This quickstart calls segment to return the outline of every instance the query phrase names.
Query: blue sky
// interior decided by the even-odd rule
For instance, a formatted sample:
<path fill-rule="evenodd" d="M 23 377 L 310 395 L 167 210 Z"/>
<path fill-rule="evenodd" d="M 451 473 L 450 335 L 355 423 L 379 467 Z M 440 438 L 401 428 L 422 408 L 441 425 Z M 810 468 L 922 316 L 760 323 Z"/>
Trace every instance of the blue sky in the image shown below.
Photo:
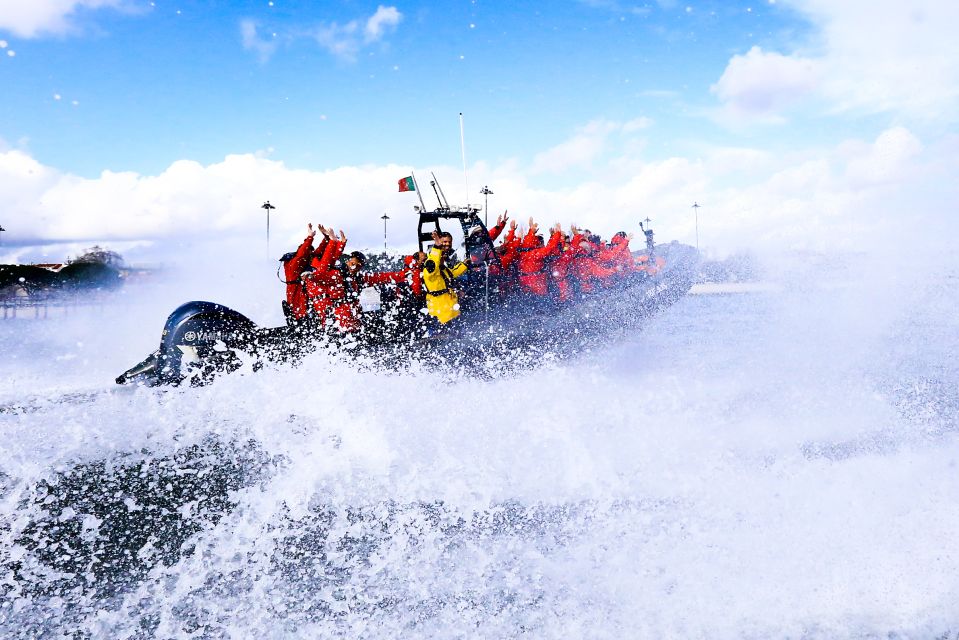
<path fill-rule="evenodd" d="M 601 0 L 546 3 L 483 1 L 437 3 L 313 2 L 171 2 L 167 0 L 0 0 L 0 155 L 0 195 L 19 206 L 4 213 L 5 243 L 96 239 L 150 243 L 184 225 L 172 209 L 195 207 L 203 182 L 223 197 L 206 200 L 197 232 L 250 233 L 239 198 L 270 199 L 286 206 L 278 227 L 292 238 L 312 215 L 354 225 L 362 240 L 376 232 L 364 211 L 398 210 L 412 203 L 391 192 L 407 169 L 437 170 L 448 193 L 463 190 L 458 113 L 464 113 L 471 193 L 488 181 L 506 209 L 610 224 L 609 233 L 642 213 L 652 213 L 673 237 L 690 241 L 688 203 L 706 200 L 729 237 L 713 236 L 717 248 L 736 249 L 736 236 L 768 241 L 790 237 L 788 201 L 798 196 L 792 216 L 832 218 L 831 233 L 852 231 L 839 208 L 920 188 L 920 183 L 902 184 L 902 175 L 950 157 L 955 147 L 959 53 L 948 28 L 959 16 L 955 1 L 884 2 L 805 0 L 746 2 L 628 2 Z M 109 218 L 120 202 L 132 209 L 137 224 Z M 873 187 L 866 195 L 855 171 L 864 162 Z M 772 206 L 782 209 L 783 220 L 763 223 Z M 331 201 L 327 210 L 309 210 L 317 198 Z M 774 192 L 783 183 L 790 183 L 795 193 Z M 261 183 L 262 193 L 237 188 Z"/>
<path fill-rule="evenodd" d="M 226 155 L 272 148 L 274 154 L 298 166 L 314 169 L 389 161 L 418 165 L 459 156 L 457 113 L 465 112 L 471 151 L 481 157 L 528 156 L 561 140 L 580 124 L 599 117 L 617 120 L 672 116 L 671 129 L 710 136 L 724 133 L 682 111 L 707 108 L 713 100 L 708 91 L 731 57 L 753 46 L 795 38 L 809 27 L 791 11 L 766 3 L 665 4 L 631 9 L 568 1 L 551 8 L 505 2 L 464 2 L 395 8 L 375 39 L 345 32 L 350 22 L 367 22 L 381 5 L 353 2 L 267 2 L 174 3 L 131 3 L 129 11 L 78 9 L 73 33 L 20 40 L 8 37 L 18 56 L 5 61 L 3 72 L 15 90 L 3 103 L 3 138 L 12 141 L 27 139 L 38 160 L 91 177 L 105 169 L 157 172 L 183 156 L 209 163 Z M 249 38 L 270 49 L 244 48 L 243 25 L 254 25 L 256 35 Z M 338 27 L 329 44 L 317 42 L 316 31 Z"/>

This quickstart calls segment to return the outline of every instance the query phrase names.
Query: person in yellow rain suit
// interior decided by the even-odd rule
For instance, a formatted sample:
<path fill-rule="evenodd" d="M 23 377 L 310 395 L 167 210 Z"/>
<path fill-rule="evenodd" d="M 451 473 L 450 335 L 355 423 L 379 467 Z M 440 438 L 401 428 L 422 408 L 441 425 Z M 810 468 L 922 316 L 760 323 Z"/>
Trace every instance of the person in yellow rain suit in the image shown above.
<path fill-rule="evenodd" d="M 433 235 L 434 244 L 429 251 L 422 272 L 422 281 L 427 293 L 426 300 L 426 307 L 429 315 L 436 317 L 440 323 L 445 324 L 457 317 L 460 313 L 457 294 L 450 286 L 453 280 L 465 274 L 468 266 L 461 261 L 451 266 L 447 265 L 446 260 L 452 246 L 452 235 L 447 232 L 438 233 L 434 230 Z"/>

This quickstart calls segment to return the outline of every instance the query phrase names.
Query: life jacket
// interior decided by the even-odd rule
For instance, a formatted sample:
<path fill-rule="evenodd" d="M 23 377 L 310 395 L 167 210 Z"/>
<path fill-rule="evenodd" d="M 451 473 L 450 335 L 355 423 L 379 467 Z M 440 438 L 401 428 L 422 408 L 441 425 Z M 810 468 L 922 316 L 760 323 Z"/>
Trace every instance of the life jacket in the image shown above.
<path fill-rule="evenodd" d="M 422 272 L 422 282 L 426 292 L 426 307 L 429 315 L 436 317 L 440 323 L 444 324 L 456 318 L 460 314 L 457 295 L 452 286 L 453 280 L 463 275 L 468 269 L 466 264 L 459 262 L 451 267 L 447 265 L 443 251 L 434 246 L 430 250 Z"/>
<path fill-rule="evenodd" d="M 459 262 L 451 267 L 446 264 L 445 257 L 440 249 L 434 247 L 430 249 L 422 273 L 422 281 L 428 296 L 438 296 L 452 290 L 453 280 L 464 274 L 468 268 L 464 262 Z"/>

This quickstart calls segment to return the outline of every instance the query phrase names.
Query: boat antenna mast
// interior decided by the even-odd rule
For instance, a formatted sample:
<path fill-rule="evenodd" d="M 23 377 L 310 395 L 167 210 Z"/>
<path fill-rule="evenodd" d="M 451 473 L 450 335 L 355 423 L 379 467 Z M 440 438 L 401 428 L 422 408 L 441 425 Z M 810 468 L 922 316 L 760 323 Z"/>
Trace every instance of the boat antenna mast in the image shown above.
<path fill-rule="evenodd" d="M 421 204 L 421 211 L 427 211 L 425 204 L 423 200 L 421 191 L 418 185 L 415 177 L 415 173 L 411 169 L 410 174 L 413 180 L 414 185 L 414 189 L 416 192 L 418 197 Z"/>
<path fill-rule="evenodd" d="M 463 113 L 460 111 L 459 116 L 461 144 L 461 151 L 466 191 L 466 206 L 469 210 L 469 193 L 470 195 L 466 159 L 465 142 L 464 125 Z"/>
<path fill-rule="evenodd" d="M 434 191 L 434 193 L 438 201 L 438 206 L 437 210 L 443 210 L 444 208 L 443 202 L 437 189 L 437 184 L 434 177 L 434 180 L 430 180 L 430 184 Z"/>
<path fill-rule="evenodd" d="M 437 197 L 440 202 L 441 208 L 450 209 L 448 201 L 445 197 L 445 195 L 439 182 L 435 175 L 432 171 L 431 174 L 433 180 L 430 184 L 434 186 L 434 190 L 438 189 L 438 193 Z"/>

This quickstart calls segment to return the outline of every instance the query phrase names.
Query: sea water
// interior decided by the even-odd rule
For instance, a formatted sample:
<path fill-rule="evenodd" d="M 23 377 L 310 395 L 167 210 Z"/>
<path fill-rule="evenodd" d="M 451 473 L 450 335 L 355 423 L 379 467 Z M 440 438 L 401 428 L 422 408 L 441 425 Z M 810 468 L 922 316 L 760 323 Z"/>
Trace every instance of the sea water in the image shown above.
<path fill-rule="evenodd" d="M 0 323 L 0 550 L 0 637 L 224 638 L 358 638 L 950 637 L 959 631 L 959 363 L 959 273 L 945 268 L 915 275 L 845 265 L 767 273 L 778 286 L 755 293 L 687 296 L 622 341 L 595 343 L 587 353 L 478 380 L 427 361 L 400 373 L 351 366 L 325 353 L 313 354 L 300 367 L 238 372 L 204 388 L 110 390 L 113 377 L 155 348 L 164 316 L 179 301 L 162 295 L 52 321 L 22 319 Z"/>

